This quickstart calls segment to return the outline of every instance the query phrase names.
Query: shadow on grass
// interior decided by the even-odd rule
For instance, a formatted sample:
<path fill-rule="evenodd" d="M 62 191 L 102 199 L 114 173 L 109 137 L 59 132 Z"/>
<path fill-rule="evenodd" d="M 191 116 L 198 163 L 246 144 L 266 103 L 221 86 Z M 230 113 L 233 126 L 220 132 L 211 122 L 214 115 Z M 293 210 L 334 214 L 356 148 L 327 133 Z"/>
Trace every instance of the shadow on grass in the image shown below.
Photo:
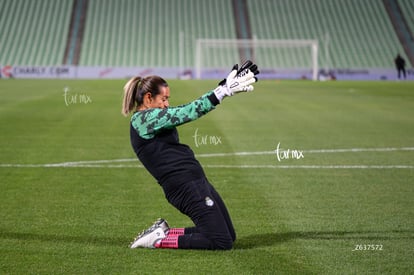
<path fill-rule="evenodd" d="M 32 241 L 53 242 L 57 243 L 61 242 L 66 243 L 75 243 L 97 245 L 114 246 L 123 247 L 127 247 L 131 240 L 126 238 L 118 237 L 106 237 L 84 236 L 55 235 L 44 234 L 30 233 L 6 232 L 0 231 L 0 239 L 12 239 L 26 241 Z"/>
<path fill-rule="evenodd" d="M 250 235 L 236 239 L 235 249 L 250 249 L 260 247 L 272 246 L 281 243 L 293 240 L 346 240 L 369 241 L 394 240 L 414 240 L 414 231 L 396 230 L 390 231 L 326 231 L 294 232 L 272 233 Z M 46 234 L 28 233 L 8 232 L 0 231 L 0 239 L 12 239 L 24 241 L 36 241 L 61 243 L 77 243 L 87 245 L 101 245 L 108 246 L 127 247 L 131 240 L 130 238 L 118 237 L 106 237 L 84 236 L 54 235 Z"/>
<path fill-rule="evenodd" d="M 393 240 L 414 240 L 414 231 L 398 230 L 393 230 L 391 231 L 329 231 L 321 232 L 317 231 L 303 232 L 292 232 L 276 233 L 256 234 L 238 238 L 235 243 L 235 249 L 249 249 L 253 248 L 271 246 L 292 240 L 345 240 L 368 241 Z"/>

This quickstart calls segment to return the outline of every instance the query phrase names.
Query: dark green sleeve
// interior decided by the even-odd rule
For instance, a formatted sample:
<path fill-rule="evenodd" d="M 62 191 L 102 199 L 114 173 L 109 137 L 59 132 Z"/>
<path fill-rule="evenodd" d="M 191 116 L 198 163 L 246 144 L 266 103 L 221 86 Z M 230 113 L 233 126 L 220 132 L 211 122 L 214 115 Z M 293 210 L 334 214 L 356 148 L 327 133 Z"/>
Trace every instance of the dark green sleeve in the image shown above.
<path fill-rule="evenodd" d="M 164 129 L 170 129 L 182 124 L 195 120 L 214 109 L 218 103 L 219 103 L 212 90 L 190 103 L 176 107 L 166 108 L 165 109 L 157 108 L 149 109 L 135 113 L 131 118 L 131 122 L 134 129 L 138 132 L 139 136 L 145 139 L 151 139 L 159 132 Z"/>

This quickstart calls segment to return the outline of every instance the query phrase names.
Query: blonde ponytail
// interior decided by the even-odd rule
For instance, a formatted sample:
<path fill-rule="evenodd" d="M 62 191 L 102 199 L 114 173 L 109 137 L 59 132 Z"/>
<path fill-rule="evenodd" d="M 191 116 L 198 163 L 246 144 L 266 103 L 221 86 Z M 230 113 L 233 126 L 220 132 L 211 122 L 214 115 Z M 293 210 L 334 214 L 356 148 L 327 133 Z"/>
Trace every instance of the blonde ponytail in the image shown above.
<path fill-rule="evenodd" d="M 143 104 L 144 96 L 146 93 L 150 93 L 153 98 L 158 95 L 160 91 L 159 87 L 168 87 L 167 83 L 164 79 L 160 77 L 155 75 L 151 75 L 144 78 L 138 76 L 133 78 L 128 81 L 124 87 L 124 95 L 122 107 L 122 113 L 124 116 L 128 116 L 130 112 Z"/>
<path fill-rule="evenodd" d="M 130 112 L 134 110 L 136 107 L 135 96 L 136 98 L 137 87 L 142 78 L 138 76 L 133 78 L 132 78 L 125 84 L 124 89 L 124 95 L 122 107 L 122 113 L 124 116 L 128 116 Z"/>

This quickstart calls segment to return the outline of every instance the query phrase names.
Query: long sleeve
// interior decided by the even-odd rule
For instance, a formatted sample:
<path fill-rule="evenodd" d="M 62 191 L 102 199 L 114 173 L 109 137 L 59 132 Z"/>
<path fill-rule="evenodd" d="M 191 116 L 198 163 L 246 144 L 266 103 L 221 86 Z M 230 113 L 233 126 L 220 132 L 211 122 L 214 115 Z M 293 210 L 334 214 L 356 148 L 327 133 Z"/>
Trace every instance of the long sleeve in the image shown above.
<path fill-rule="evenodd" d="M 131 118 L 131 123 L 133 127 L 137 132 L 139 136 L 145 139 L 151 139 L 158 133 L 164 129 L 170 129 L 183 124 L 197 119 L 214 109 L 219 102 L 212 90 L 199 98 L 187 104 L 176 107 L 166 108 L 165 109 L 157 108 L 150 109 L 135 113 Z"/>

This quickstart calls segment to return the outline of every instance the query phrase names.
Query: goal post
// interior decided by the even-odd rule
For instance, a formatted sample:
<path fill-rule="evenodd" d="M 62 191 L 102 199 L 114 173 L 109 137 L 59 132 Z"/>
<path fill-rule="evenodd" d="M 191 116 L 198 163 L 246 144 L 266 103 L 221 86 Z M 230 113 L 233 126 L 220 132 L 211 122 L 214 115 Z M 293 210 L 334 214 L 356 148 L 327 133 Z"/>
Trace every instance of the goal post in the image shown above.
<path fill-rule="evenodd" d="M 306 77 L 307 74 L 313 81 L 318 79 L 318 40 L 284 40 L 262 39 L 197 39 L 195 53 L 195 73 L 197 79 L 204 78 L 213 72 L 228 69 L 235 63 L 249 59 L 257 63 L 261 72 L 270 72 L 269 77 L 279 77 L 284 75 L 292 78 L 296 76 Z"/>

